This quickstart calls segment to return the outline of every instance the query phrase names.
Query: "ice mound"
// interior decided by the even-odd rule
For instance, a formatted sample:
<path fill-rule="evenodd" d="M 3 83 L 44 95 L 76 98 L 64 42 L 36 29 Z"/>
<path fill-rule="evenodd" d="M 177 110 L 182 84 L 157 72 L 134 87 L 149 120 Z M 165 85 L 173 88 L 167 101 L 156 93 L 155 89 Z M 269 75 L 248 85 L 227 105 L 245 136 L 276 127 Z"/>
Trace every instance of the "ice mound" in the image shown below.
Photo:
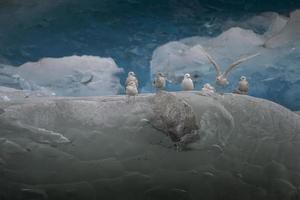
<path fill-rule="evenodd" d="M 294 200 L 299 194 L 300 178 L 299 174 L 300 160 L 300 116 L 279 105 L 269 101 L 243 95 L 230 94 L 206 96 L 200 92 L 185 92 L 171 93 L 163 92 L 159 94 L 139 95 L 134 103 L 127 103 L 125 96 L 66 98 L 62 97 L 34 98 L 29 101 L 11 102 L 7 104 L 0 104 L 0 195 L 6 199 L 45 199 L 156 199 L 217 199 L 221 198 L 226 199 L 271 199 L 280 195 Z M 189 142 L 185 151 L 178 151 L 174 146 L 173 134 Z M 198 138 L 184 138 L 191 133 L 198 134 Z M 162 126 L 161 121 L 166 122 L 166 126 Z"/>
<path fill-rule="evenodd" d="M 4 67 L 4 69 L 0 69 L 6 73 L 15 84 L 18 83 L 21 89 L 25 90 L 40 91 L 54 95 L 67 96 L 84 96 L 117 94 L 121 87 L 117 74 L 122 72 L 123 70 L 117 66 L 113 59 L 109 58 L 102 58 L 94 56 L 69 56 L 71 57 L 53 58 L 44 58 L 36 62 L 29 62 L 22 65 L 17 68 Z"/>
<path fill-rule="evenodd" d="M 260 53 L 260 56 L 254 58 L 240 65 L 230 73 L 229 78 L 230 83 L 224 90 L 230 92 L 236 88 L 240 76 L 245 75 L 250 83 L 250 87 L 249 91 L 250 95 L 267 98 L 293 109 L 300 109 L 297 90 L 300 83 L 300 62 L 299 58 L 300 48 L 300 31 L 299 33 L 300 10 L 296 10 L 290 14 L 290 18 L 285 17 L 275 13 L 264 13 L 250 19 L 242 27 L 234 27 L 225 31 L 217 37 L 192 37 L 170 42 L 159 47 L 153 52 L 151 63 L 151 76 L 160 71 L 166 73 L 170 80 L 175 80 L 179 83 L 185 73 L 191 73 L 196 84 L 196 88 L 200 88 L 206 83 L 215 83 L 215 72 L 213 67 L 203 54 L 203 49 L 211 55 L 221 67 L 223 71 L 228 65 L 245 55 Z M 256 30 L 259 25 L 263 26 L 260 33 Z M 259 20 L 263 21 L 260 24 Z"/>
<path fill-rule="evenodd" d="M 258 46 L 263 44 L 263 40 L 260 36 L 256 34 L 251 30 L 246 30 L 238 27 L 234 27 L 224 32 L 220 35 L 210 41 L 213 47 L 227 47 L 231 45 L 238 48 L 249 46 L 249 47 L 254 46 Z"/>

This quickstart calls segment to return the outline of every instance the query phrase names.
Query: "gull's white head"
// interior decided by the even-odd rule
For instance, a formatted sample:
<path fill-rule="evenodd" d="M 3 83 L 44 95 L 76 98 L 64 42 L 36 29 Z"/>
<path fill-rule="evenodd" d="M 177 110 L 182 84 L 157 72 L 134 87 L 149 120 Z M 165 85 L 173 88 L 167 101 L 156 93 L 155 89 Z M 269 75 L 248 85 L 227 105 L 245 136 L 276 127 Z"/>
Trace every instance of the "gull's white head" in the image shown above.
<path fill-rule="evenodd" d="M 184 78 L 189 78 L 187 79 L 191 78 L 190 74 L 188 73 L 187 72 L 184 76 Z"/>
<path fill-rule="evenodd" d="M 131 71 L 128 73 L 128 76 L 135 76 L 135 73 Z"/>
<path fill-rule="evenodd" d="M 245 76 L 241 76 L 240 79 L 240 81 L 246 81 L 247 80 Z"/>

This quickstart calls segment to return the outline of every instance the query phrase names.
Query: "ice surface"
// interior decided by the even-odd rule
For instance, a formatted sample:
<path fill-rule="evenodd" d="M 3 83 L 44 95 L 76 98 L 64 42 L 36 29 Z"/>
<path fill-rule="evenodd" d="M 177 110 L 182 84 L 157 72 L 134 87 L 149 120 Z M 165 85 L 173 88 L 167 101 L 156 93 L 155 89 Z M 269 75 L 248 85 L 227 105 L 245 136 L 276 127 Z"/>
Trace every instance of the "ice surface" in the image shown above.
<path fill-rule="evenodd" d="M 300 38 L 300 28 L 299 30 L 300 24 L 300 10 L 296 10 L 290 14 L 290 18 L 285 27 L 280 31 L 276 34 L 272 36 L 269 40 L 266 41 L 265 45 L 267 48 L 271 48 L 280 47 L 286 45 L 290 45 L 295 41 L 299 40 Z"/>
<path fill-rule="evenodd" d="M 25 199 L 138 199 L 203 199 L 214 200 L 221 196 L 225 199 L 271 199 L 275 197 L 297 198 L 300 181 L 300 162 L 299 158 L 300 136 L 300 116 L 273 102 L 243 95 L 230 94 L 205 96 L 203 92 L 189 92 L 169 93 L 163 92 L 155 95 L 151 94 L 138 96 L 134 103 L 127 103 L 125 96 L 68 98 L 64 97 L 43 97 L 11 101 L 0 105 L 0 170 L 1 174 L 0 187 L 1 198 L 13 200 L 21 197 Z M 47 130 L 51 132 L 59 133 L 71 142 L 65 143 L 55 142 L 56 137 L 47 137 L 53 142 L 44 142 L 35 130 Z M 178 144 L 171 134 L 185 141 L 186 148 L 179 149 L 174 146 Z M 191 134 L 199 135 L 197 137 L 186 137 Z M 168 104 L 164 104 L 164 100 L 169 100 Z M 161 121 L 165 122 L 163 127 Z"/>
<path fill-rule="evenodd" d="M 111 58 L 102 58 L 95 56 L 69 56 L 71 57 L 53 58 L 44 58 L 36 62 L 28 62 L 16 68 L 12 68 L 11 66 L 5 66 L 4 69 L 0 69 L 0 71 L 12 80 L 18 83 L 20 88 L 27 90 L 40 91 L 41 93 L 45 93 L 62 96 L 85 96 L 117 94 L 121 88 L 120 81 L 116 74 L 123 72 L 123 69 L 119 68 Z"/>

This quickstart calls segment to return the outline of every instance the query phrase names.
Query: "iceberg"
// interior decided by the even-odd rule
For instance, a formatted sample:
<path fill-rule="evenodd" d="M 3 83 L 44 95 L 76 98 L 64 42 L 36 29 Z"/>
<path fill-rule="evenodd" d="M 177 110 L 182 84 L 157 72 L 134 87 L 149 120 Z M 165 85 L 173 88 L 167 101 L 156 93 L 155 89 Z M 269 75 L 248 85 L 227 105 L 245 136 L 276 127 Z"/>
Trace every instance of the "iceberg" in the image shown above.
<path fill-rule="evenodd" d="M 36 62 L 28 62 L 18 67 L 4 66 L 0 71 L 16 83 L 18 83 L 19 87 L 24 90 L 35 91 L 40 91 L 43 93 L 47 93 L 62 96 L 84 96 L 107 95 L 117 94 L 121 88 L 120 82 L 117 75 L 123 72 L 123 69 L 118 67 L 112 58 L 103 58 L 95 56 L 68 56 L 70 57 L 54 58 L 44 58 Z"/>

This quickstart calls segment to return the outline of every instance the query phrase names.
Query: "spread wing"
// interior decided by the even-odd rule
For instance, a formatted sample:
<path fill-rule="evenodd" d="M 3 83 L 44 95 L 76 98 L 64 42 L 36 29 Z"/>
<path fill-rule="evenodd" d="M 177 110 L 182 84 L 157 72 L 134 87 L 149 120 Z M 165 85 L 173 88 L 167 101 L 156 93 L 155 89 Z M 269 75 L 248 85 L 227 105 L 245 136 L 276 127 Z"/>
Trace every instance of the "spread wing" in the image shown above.
<path fill-rule="evenodd" d="M 220 67 L 212 57 L 205 51 L 204 50 L 204 55 L 208 58 L 209 62 L 214 66 L 216 72 L 216 76 L 220 76 L 221 74 L 221 68 Z"/>
<path fill-rule="evenodd" d="M 230 65 L 229 66 L 224 73 L 224 77 L 227 77 L 230 72 L 231 71 L 240 64 L 259 55 L 261 54 L 257 53 L 246 57 L 244 57 L 234 62 Z"/>

